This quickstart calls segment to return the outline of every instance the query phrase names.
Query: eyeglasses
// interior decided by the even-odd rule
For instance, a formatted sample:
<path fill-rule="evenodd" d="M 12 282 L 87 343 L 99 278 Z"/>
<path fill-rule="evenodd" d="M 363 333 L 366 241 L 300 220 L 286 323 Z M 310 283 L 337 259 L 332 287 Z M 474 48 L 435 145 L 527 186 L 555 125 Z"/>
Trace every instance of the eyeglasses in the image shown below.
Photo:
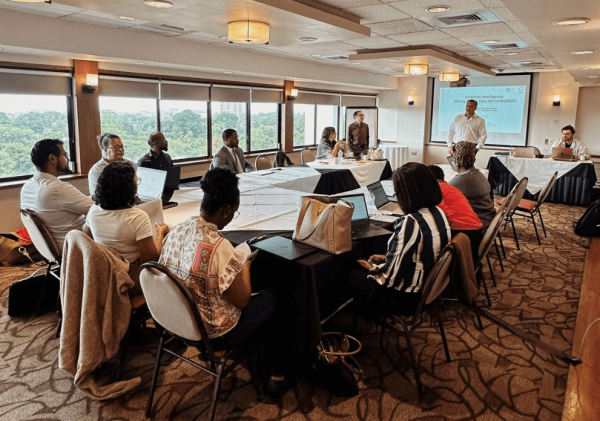
<path fill-rule="evenodd" d="M 116 145 L 112 146 L 108 146 L 107 148 L 109 149 L 113 149 L 115 151 L 124 151 L 126 148 L 126 146 L 122 145 Z"/>
<path fill-rule="evenodd" d="M 237 212 L 236 210 L 232 219 L 235 219 L 239 217 L 240 213 L 240 212 L 238 209 Z"/>

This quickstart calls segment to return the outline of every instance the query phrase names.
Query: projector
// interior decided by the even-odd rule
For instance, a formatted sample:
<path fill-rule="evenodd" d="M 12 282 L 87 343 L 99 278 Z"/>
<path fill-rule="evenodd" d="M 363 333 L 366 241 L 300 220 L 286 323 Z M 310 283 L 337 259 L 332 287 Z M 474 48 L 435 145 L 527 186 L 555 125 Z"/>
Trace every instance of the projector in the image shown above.
<path fill-rule="evenodd" d="M 449 83 L 449 87 L 465 87 L 470 85 L 470 81 L 465 77 L 462 77 L 456 81 L 452 82 Z"/>

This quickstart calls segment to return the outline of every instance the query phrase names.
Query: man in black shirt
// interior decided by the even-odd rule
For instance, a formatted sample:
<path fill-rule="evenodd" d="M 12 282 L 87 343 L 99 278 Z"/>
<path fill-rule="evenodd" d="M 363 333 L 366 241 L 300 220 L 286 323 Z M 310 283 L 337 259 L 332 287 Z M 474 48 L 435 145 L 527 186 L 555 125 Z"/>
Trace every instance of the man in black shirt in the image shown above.
<path fill-rule="evenodd" d="M 161 132 L 153 132 L 148 137 L 147 141 L 150 147 L 150 151 L 138 159 L 137 166 L 155 169 L 161 169 L 173 167 L 173 163 L 170 155 L 164 152 L 168 150 L 168 142 L 165 137 Z M 171 198 L 174 191 L 166 188 L 164 189 L 162 198 L 163 203 L 167 203 Z"/>

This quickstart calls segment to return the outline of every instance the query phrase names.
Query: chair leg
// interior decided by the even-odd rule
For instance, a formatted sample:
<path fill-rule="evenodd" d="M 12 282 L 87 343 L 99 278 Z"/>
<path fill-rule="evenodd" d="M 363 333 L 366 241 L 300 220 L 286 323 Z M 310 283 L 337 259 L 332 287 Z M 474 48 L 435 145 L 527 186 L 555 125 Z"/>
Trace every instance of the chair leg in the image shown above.
<path fill-rule="evenodd" d="M 57 307 L 58 321 L 55 334 L 55 338 L 59 338 L 61 333 L 62 325 L 62 306 L 60 298 L 60 293 L 57 299 Z"/>
<path fill-rule="evenodd" d="M 123 337 L 121 344 L 121 348 L 118 359 L 117 366 L 117 370 L 115 378 L 115 381 L 119 381 L 125 361 L 128 350 L 129 342 L 129 338 L 131 334 L 131 324 Z"/>
<path fill-rule="evenodd" d="M 146 418 L 150 418 L 154 392 L 155 392 L 158 375 L 159 373 L 160 363 L 163 351 L 164 339 L 161 334 L 161 336 L 159 341 L 159 345 L 155 365 L 155 369 L 153 375 L 151 388 L 149 398 L 147 405 L 145 414 Z"/>
<path fill-rule="evenodd" d="M 534 213 L 530 213 L 530 216 L 532 220 L 534 228 L 538 242 L 539 245 L 541 245 L 541 240 L 538 232 L 537 225 L 535 221 Z"/>
<path fill-rule="evenodd" d="M 478 273 L 478 277 L 479 275 L 481 279 L 481 283 L 483 286 L 484 290 L 488 303 L 488 307 L 492 308 L 491 307 L 492 305 L 491 300 L 487 286 L 485 279 L 481 270 Z"/>
<path fill-rule="evenodd" d="M 495 237 L 494 240 L 494 244 L 498 260 L 501 267 L 501 270 L 504 271 L 503 263 L 502 261 L 502 257 L 500 254 L 500 253 L 496 239 Z M 495 281 L 494 282 L 494 286 L 496 286 Z M 500 235 L 499 231 L 498 234 L 499 235 Z"/>
<path fill-rule="evenodd" d="M 445 329 L 444 329 L 441 316 L 440 316 L 438 312 L 437 316 L 439 329 L 443 344 L 447 362 L 452 362 L 451 358 L 445 333 Z"/>
<path fill-rule="evenodd" d="M 509 218 L 512 226 L 514 238 L 515 240 L 517 250 L 520 250 L 520 248 L 517 235 L 515 226 L 513 216 L 512 218 L 512 214 Z"/>
<path fill-rule="evenodd" d="M 537 212 L 540 218 L 540 219 L 542 226 L 545 238 L 547 235 L 544 222 L 542 217 L 541 210 L 540 208 L 537 208 Z"/>
<path fill-rule="evenodd" d="M 217 374 L 214 387 L 212 400 L 210 409 L 209 418 L 210 421 L 213 421 L 215 416 L 216 405 L 218 396 L 218 392 L 219 390 L 222 377 L 222 372 L 225 364 L 219 364 L 219 365 L 217 369 Z"/>
<path fill-rule="evenodd" d="M 419 369 L 413 347 L 409 331 L 403 326 L 405 333 L 406 338 L 409 351 L 410 358 L 412 363 L 415 376 L 415 381 L 416 379 L 418 393 L 420 397 L 423 396 L 423 392 L 424 392 L 420 377 Z"/>
<path fill-rule="evenodd" d="M 489 269 L 490 269 L 490 273 L 494 287 L 497 287 L 497 282 L 496 284 L 495 276 L 493 270 L 493 266 L 492 268 L 490 257 L 489 259 L 489 254 L 487 254 L 486 257 Z"/>
<path fill-rule="evenodd" d="M 502 236 L 500 231 L 498 231 L 498 238 L 500 242 L 501 250 L 502 250 L 503 258 L 505 259 L 507 258 L 504 245 L 503 246 L 503 241 Z"/>
<path fill-rule="evenodd" d="M 477 321 L 479 330 L 483 330 L 483 326 L 479 309 L 477 305 L 475 304 L 473 304 L 473 310 L 476 316 Z"/>

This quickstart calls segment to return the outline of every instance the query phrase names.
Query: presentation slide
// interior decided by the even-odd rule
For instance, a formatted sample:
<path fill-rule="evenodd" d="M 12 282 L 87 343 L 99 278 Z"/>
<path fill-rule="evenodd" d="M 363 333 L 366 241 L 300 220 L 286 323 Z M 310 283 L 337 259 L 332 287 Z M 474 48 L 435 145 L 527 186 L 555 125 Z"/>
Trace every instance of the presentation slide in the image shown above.
<path fill-rule="evenodd" d="M 468 99 L 475 99 L 478 103 L 476 114 L 485 119 L 488 136 L 486 145 L 507 146 L 525 146 L 527 141 L 527 126 L 531 79 L 530 75 L 512 75 L 484 78 L 470 78 L 471 86 L 450 88 L 447 83 L 436 81 L 436 86 L 434 90 L 434 105 L 432 114 L 431 137 L 432 142 L 446 142 L 448 131 L 452 121 L 457 115 L 465 113 L 465 106 Z"/>

